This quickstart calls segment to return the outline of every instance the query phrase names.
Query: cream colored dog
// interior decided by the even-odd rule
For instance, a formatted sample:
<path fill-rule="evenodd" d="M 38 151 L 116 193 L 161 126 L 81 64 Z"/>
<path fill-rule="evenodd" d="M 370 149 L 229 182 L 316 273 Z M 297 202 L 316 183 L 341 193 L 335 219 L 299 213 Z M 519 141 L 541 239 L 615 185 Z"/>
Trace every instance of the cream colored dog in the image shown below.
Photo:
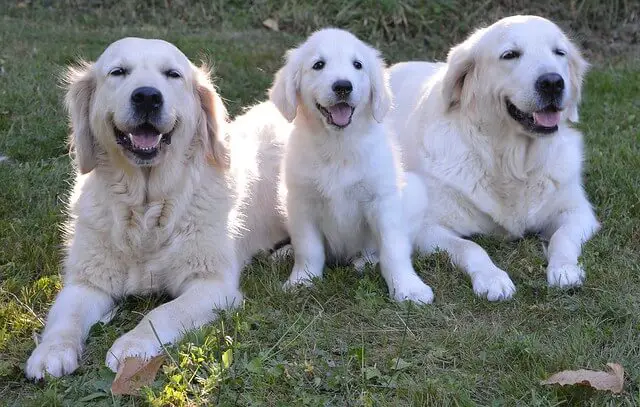
<path fill-rule="evenodd" d="M 113 310 L 117 300 L 128 295 L 164 291 L 176 298 L 148 313 L 134 329 L 118 339 L 107 353 L 106 363 L 114 372 L 127 356 L 153 357 L 161 351 L 161 344 L 177 341 L 186 330 L 198 327 L 214 319 L 217 310 L 240 305 L 242 297 L 239 287 L 240 269 L 256 251 L 269 248 L 276 242 L 286 237 L 285 225 L 275 210 L 278 172 L 282 140 L 278 140 L 249 118 L 240 118 L 231 126 L 237 137 L 226 137 L 226 110 L 209 79 L 208 72 L 196 67 L 175 46 L 160 40 L 126 38 L 111 44 L 95 63 L 69 69 L 67 101 L 73 129 L 72 138 L 79 172 L 69 204 L 70 219 L 67 225 L 67 251 L 64 262 L 64 286 L 51 308 L 42 338 L 26 364 L 26 376 L 37 379 L 48 373 L 56 377 L 75 371 L 90 327 Z M 275 122 L 279 115 L 273 106 L 271 114 Z"/>
<path fill-rule="evenodd" d="M 528 232 L 539 233 L 548 243 L 547 279 L 550 285 L 564 287 L 581 285 L 585 273 L 578 263 L 581 245 L 597 231 L 599 225 L 582 186 L 583 141 L 581 133 L 569 125 L 577 121 L 582 82 L 587 65 L 575 47 L 554 23 L 534 16 L 513 16 L 477 31 L 462 43 L 451 49 L 446 65 L 418 62 L 400 63 L 390 68 L 392 89 L 397 107 L 392 114 L 395 132 L 399 135 L 408 168 L 419 173 L 426 183 L 429 194 L 428 224 L 419 238 L 418 247 L 427 252 L 440 248 L 448 252 L 453 262 L 470 275 L 475 293 L 493 300 L 509 299 L 516 290 L 507 273 L 495 265 L 481 247 L 462 237 L 478 234 L 498 234 L 518 239 Z"/>
<path fill-rule="evenodd" d="M 278 72 L 269 97 L 294 127 L 285 151 L 284 168 L 287 221 L 295 258 L 293 270 L 285 287 L 301 284 L 310 284 L 312 278 L 322 276 L 326 258 L 340 262 L 359 260 L 357 256 L 379 257 L 382 272 L 394 300 L 430 303 L 433 299 L 433 292 L 415 273 L 411 260 L 412 239 L 407 222 L 416 223 L 412 217 L 421 215 L 426 198 L 420 180 L 415 177 L 403 188 L 406 178 L 394 149 L 390 134 L 382 123 L 390 105 L 390 96 L 384 74 L 384 65 L 377 52 L 346 31 L 335 29 L 325 29 L 315 33 L 297 48 L 288 52 L 286 65 Z"/>

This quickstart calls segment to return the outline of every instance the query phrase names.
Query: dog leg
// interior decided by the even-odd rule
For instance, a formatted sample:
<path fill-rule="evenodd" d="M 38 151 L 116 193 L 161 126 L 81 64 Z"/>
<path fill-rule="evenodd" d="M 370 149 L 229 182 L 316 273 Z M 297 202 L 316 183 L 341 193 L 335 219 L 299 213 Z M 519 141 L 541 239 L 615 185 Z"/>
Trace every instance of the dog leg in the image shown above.
<path fill-rule="evenodd" d="M 586 203 L 581 209 L 562 213 L 555 221 L 549 232 L 545 234 L 550 235 L 547 253 L 548 264 L 547 271 L 547 280 L 549 285 L 564 288 L 581 285 L 585 277 L 585 272 L 578 262 L 582 244 L 588 240 L 596 233 L 600 226 L 590 206 Z"/>
<path fill-rule="evenodd" d="M 294 265 L 290 276 L 283 286 L 285 290 L 292 288 L 298 285 L 303 285 L 308 286 L 312 285 L 313 278 L 322 278 L 325 261 L 324 243 L 321 233 L 313 222 L 308 219 L 304 213 L 297 213 L 297 211 L 289 209 L 289 226 L 294 255 Z"/>
<path fill-rule="evenodd" d="M 114 307 L 114 299 L 102 290 L 78 284 L 70 284 L 64 286 L 58 295 L 49 313 L 41 341 L 31 355 L 26 364 L 25 372 L 27 377 L 33 379 L 42 379 L 46 373 L 56 377 L 71 373 L 78 367 L 78 361 L 90 328 Z"/>
<path fill-rule="evenodd" d="M 416 240 L 416 246 L 425 253 L 430 253 L 439 248 L 447 252 L 452 262 L 470 276 L 475 294 L 482 297 L 486 297 L 489 301 L 494 301 L 510 299 L 516 291 L 515 287 L 507 273 L 496 266 L 491 260 L 485 250 L 475 243 L 460 237 L 447 229 L 437 226 L 423 228 Z"/>
<path fill-rule="evenodd" d="M 106 364 L 110 369 L 116 372 L 126 357 L 140 357 L 146 359 L 159 355 L 162 351 L 162 345 L 173 343 L 181 339 L 185 331 L 198 328 L 214 320 L 217 315 L 217 310 L 229 309 L 240 305 L 242 301 L 242 295 L 234 282 L 200 278 L 195 280 L 191 280 L 178 297 L 150 311 L 135 328 L 117 339 L 107 353 Z"/>
<path fill-rule="evenodd" d="M 379 205 L 371 209 L 367 214 L 368 221 L 378 240 L 380 265 L 382 274 L 388 286 L 390 294 L 395 301 L 409 301 L 426 304 L 431 303 L 434 297 L 432 289 L 422 281 L 413 268 L 411 256 L 412 247 L 401 211 L 401 203 L 398 196 L 388 198 Z"/>

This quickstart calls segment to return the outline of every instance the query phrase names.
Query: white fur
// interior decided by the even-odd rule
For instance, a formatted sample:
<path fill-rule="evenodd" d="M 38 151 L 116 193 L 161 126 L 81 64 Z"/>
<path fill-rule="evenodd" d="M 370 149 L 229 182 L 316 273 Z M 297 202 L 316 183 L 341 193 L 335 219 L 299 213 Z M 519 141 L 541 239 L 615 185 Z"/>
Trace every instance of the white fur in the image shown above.
<path fill-rule="evenodd" d="M 326 258 L 337 262 L 354 261 L 360 267 L 378 251 L 382 272 L 394 300 L 430 303 L 433 299 L 432 290 L 416 275 L 411 262 L 411 241 L 406 219 L 421 215 L 426 196 L 420 181 L 415 175 L 404 189 L 404 207 L 401 191 L 406 180 L 389 134 L 382 123 L 390 103 L 382 62 L 377 52 L 346 31 L 326 29 L 315 33 L 299 47 L 287 53 L 287 64 L 278 72 L 270 94 L 272 100 L 286 118 L 293 121 L 294 127 L 285 151 L 284 174 L 286 188 L 283 192 L 289 229 L 296 263 L 285 287 L 301 284 L 310 284 L 312 278 L 322 276 Z M 351 123 L 342 130 L 330 124 L 315 105 L 330 106 L 339 101 L 331 86 L 337 80 L 349 80 L 353 85 L 353 91 L 347 100 L 355 109 Z M 318 60 L 326 62 L 322 70 L 311 69 Z M 353 61 L 361 61 L 363 69 L 354 69 Z"/>
<path fill-rule="evenodd" d="M 47 373 L 58 376 L 74 372 L 90 327 L 113 310 L 117 300 L 128 295 L 164 291 L 176 298 L 148 313 L 137 326 L 114 343 L 106 357 L 107 366 L 115 371 L 127 356 L 151 357 L 161 352 L 161 344 L 176 342 L 183 333 L 213 320 L 217 310 L 240 305 L 242 300 L 239 284 L 240 269 L 256 251 L 269 248 L 286 236 L 285 224 L 276 210 L 278 167 L 283 141 L 253 121 L 241 117 L 229 127 L 236 135 L 229 137 L 225 134 L 226 111 L 206 72 L 195 66 L 174 46 L 164 41 L 126 38 L 110 45 L 97 61 L 69 71 L 67 100 L 73 127 L 72 141 L 79 171 L 70 200 L 63 287 L 50 311 L 41 341 L 26 363 L 26 376 L 40 380 Z M 117 144 L 113 126 L 125 127 L 132 119 L 130 99 L 132 90 L 141 86 L 152 86 L 163 92 L 164 104 L 159 126 L 165 131 L 173 130 L 171 145 L 164 145 L 155 160 L 142 164 Z M 109 74 L 114 66 L 127 66 L 128 75 L 114 76 Z M 167 69 L 178 69 L 182 78 L 169 78 L 165 73 Z M 272 124 L 277 127 L 278 112 L 271 106 Z M 281 126 L 291 126 L 280 117 Z"/>
<path fill-rule="evenodd" d="M 599 226 L 582 186 L 583 141 L 581 133 L 569 126 L 568 120 L 576 121 L 582 81 L 587 65 L 576 49 L 556 25 L 540 17 L 516 15 L 479 30 L 451 50 L 446 65 L 418 62 L 401 63 L 390 68 L 392 90 L 397 107 L 391 115 L 395 131 L 399 136 L 407 168 L 422 175 L 429 193 L 428 224 L 419 238 L 418 247 L 428 252 L 438 248 L 448 251 L 453 262 L 470 275 L 475 293 L 491 300 L 509 299 L 516 290 L 507 274 L 495 265 L 480 246 L 461 237 L 477 234 L 497 234 L 514 238 L 522 237 L 525 232 L 536 232 L 549 241 L 547 277 L 550 285 L 565 287 L 581 285 L 585 274 L 578 264 L 581 245 L 595 233 Z M 540 135 L 527 131 L 506 112 L 505 102 L 506 97 L 524 111 L 533 111 L 537 102 L 534 84 L 540 74 L 557 71 L 565 81 L 563 111 L 558 131 L 552 134 Z M 518 49 L 523 54 L 517 60 L 501 60 L 500 56 L 507 49 Z M 565 50 L 566 56 L 555 55 L 555 48 Z"/>

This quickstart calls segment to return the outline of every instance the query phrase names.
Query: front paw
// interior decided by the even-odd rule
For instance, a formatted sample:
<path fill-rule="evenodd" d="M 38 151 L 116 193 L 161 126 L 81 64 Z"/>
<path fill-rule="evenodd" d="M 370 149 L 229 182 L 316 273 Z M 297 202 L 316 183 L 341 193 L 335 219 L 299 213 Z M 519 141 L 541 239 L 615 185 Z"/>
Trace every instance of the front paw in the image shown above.
<path fill-rule="evenodd" d="M 490 301 L 501 301 L 511 299 L 516 290 L 515 286 L 507 273 L 502 270 L 498 269 L 491 272 L 484 272 L 478 273 L 473 276 L 472 283 L 474 292 L 477 296 L 486 298 Z"/>
<path fill-rule="evenodd" d="M 429 304 L 433 302 L 434 298 L 434 294 L 431 288 L 426 284 L 416 275 L 412 273 L 410 276 L 403 277 L 401 281 L 396 281 L 392 294 L 394 300 L 398 302 L 409 301 L 418 304 Z"/>
<path fill-rule="evenodd" d="M 52 376 L 59 377 L 71 373 L 77 369 L 79 364 L 78 360 L 82 351 L 81 346 L 72 341 L 50 341 L 43 342 L 33 351 L 26 364 L 25 373 L 28 378 L 38 380 L 43 379 L 46 372 Z"/>
<path fill-rule="evenodd" d="M 371 250 L 363 250 L 359 255 L 351 260 L 351 264 L 358 273 L 362 274 L 367 266 L 375 267 L 379 263 L 379 259 L 378 255 L 375 251 Z"/>
<path fill-rule="evenodd" d="M 127 357 L 138 357 L 147 360 L 159 355 L 162 351 L 161 345 L 155 335 L 137 334 L 134 329 L 116 340 L 108 352 L 106 358 L 106 364 L 112 371 L 116 372 Z"/>
<path fill-rule="evenodd" d="M 553 287 L 568 288 L 582 285 L 585 277 L 585 271 L 578 265 L 567 264 L 559 267 L 548 267 L 547 272 L 547 276 L 548 284 Z"/>
<path fill-rule="evenodd" d="M 290 243 L 274 251 L 270 254 L 269 259 L 272 262 L 280 262 L 286 260 L 286 259 L 294 254 L 293 247 Z"/>
<path fill-rule="evenodd" d="M 322 277 L 322 273 L 312 272 L 308 271 L 306 268 L 298 267 L 294 266 L 293 270 L 289 278 L 283 285 L 283 290 L 291 290 L 299 286 L 307 287 L 311 287 L 313 284 L 313 279 L 317 277 Z"/>

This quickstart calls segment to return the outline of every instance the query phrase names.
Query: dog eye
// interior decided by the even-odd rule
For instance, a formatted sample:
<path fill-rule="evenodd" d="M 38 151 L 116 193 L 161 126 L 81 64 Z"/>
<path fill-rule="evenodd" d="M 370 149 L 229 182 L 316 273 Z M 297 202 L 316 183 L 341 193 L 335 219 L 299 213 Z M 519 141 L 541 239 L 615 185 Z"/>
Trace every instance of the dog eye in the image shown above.
<path fill-rule="evenodd" d="M 361 62 L 356 60 L 356 61 L 353 62 L 353 64 L 354 68 L 358 70 L 362 69 L 362 67 L 363 67 Z"/>
<path fill-rule="evenodd" d="M 325 64 L 325 62 L 320 60 L 321 61 L 317 61 L 312 67 L 313 70 L 320 70 L 324 68 Z"/>
<path fill-rule="evenodd" d="M 168 69 L 170 70 L 165 71 L 165 75 L 169 78 L 180 78 L 183 76 L 177 70 L 173 69 Z"/>
<path fill-rule="evenodd" d="M 564 56 L 566 55 L 566 51 L 565 51 L 561 49 L 557 48 L 553 50 L 554 54 L 558 55 L 559 56 Z"/>
<path fill-rule="evenodd" d="M 110 77 L 111 76 L 123 76 L 127 74 L 127 72 L 124 68 L 120 67 L 117 67 L 113 69 L 109 72 Z"/>
<path fill-rule="evenodd" d="M 510 60 L 519 58 L 521 55 L 520 51 L 512 50 L 511 50 L 504 52 L 500 57 L 500 59 L 506 60 Z"/>

